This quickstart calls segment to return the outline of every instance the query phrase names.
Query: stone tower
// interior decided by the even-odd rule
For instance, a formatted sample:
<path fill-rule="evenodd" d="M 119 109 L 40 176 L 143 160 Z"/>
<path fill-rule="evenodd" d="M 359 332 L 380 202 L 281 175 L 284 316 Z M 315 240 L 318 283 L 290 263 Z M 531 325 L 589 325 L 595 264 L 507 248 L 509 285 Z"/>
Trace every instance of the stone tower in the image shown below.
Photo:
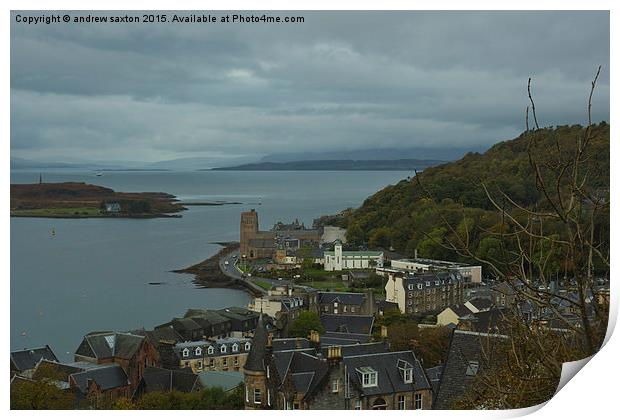
<path fill-rule="evenodd" d="M 257 326 L 252 341 L 251 349 L 244 365 L 245 409 L 263 409 L 268 408 L 271 402 L 271 396 L 268 390 L 266 356 L 268 351 L 267 346 L 271 344 L 265 326 L 262 312 L 259 317 Z"/>
<path fill-rule="evenodd" d="M 258 232 L 258 215 L 254 208 L 249 211 L 241 213 L 240 230 L 240 256 L 247 255 L 245 256 L 250 257 L 249 252 L 249 243 L 250 239 L 254 238 Z"/>

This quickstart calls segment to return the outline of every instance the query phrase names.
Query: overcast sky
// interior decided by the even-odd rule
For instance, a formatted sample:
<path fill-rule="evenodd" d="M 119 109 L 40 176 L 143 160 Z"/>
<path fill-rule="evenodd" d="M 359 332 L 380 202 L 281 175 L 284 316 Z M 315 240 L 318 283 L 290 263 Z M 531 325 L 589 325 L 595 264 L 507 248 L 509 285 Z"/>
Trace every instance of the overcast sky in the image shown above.
<path fill-rule="evenodd" d="M 77 159 L 152 161 L 200 156 L 213 157 L 258 156 L 282 152 L 425 146 L 485 146 L 517 136 L 524 128 L 527 80 L 531 75 L 540 125 L 584 123 L 588 90 L 598 64 L 604 65 L 592 112 L 596 121 L 609 120 L 609 15 L 605 12 L 395 12 L 391 13 L 341 12 L 292 12 L 280 15 L 304 16 L 304 24 L 71 24 L 27 25 L 15 22 L 15 12 L 11 13 L 11 155 L 42 160 Z M 41 13 L 20 13 L 37 17 Z"/>

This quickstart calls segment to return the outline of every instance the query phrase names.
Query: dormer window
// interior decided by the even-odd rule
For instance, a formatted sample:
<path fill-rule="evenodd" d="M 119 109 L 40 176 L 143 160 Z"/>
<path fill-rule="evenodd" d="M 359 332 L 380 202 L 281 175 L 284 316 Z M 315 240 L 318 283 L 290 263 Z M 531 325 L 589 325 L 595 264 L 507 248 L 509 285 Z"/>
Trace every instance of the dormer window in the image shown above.
<path fill-rule="evenodd" d="M 369 387 L 373 387 L 377 386 L 377 381 L 378 373 L 373 368 L 369 367 L 362 367 L 355 370 L 360 374 L 361 378 L 361 383 L 364 388 Z"/>
<path fill-rule="evenodd" d="M 210 355 L 214 353 L 214 349 L 213 346 L 209 346 L 207 350 L 208 354 Z"/>
<path fill-rule="evenodd" d="M 467 377 L 468 376 L 475 376 L 478 372 L 479 366 L 479 362 L 477 361 L 469 361 L 468 364 L 466 372 Z"/>
<path fill-rule="evenodd" d="M 233 352 L 237 352 L 239 349 L 239 347 L 237 343 L 235 343 L 234 345 L 233 343 L 232 350 Z"/>
<path fill-rule="evenodd" d="M 182 353 L 184 357 L 188 357 L 190 353 L 190 350 L 186 348 L 184 349 L 183 349 Z"/>
<path fill-rule="evenodd" d="M 200 356 L 202 353 L 202 349 L 199 347 L 198 346 L 195 350 L 195 354 L 196 356 Z"/>
<path fill-rule="evenodd" d="M 222 353 L 226 353 L 227 350 L 226 345 L 222 345 L 220 349 L 221 354 Z"/>
<path fill-rule="evenodd" d="M 399 359 L 397 363 L 397 366 L 399 370 L 404 383 L 409 384 L 413 383 L 413 366 L 408 362 L 404 360 L 400 359 Z"/>
<path fill-rule="evenodd" d="M 409 284 L 408 287 L 409 290 L 413 290 L 413 284 Z"/>
<path fill-rule="evenodd" d="M 245 350 L 248 351 L 250 350 L 251 344 L 250 342 L 246 342 L 245 345 Z"/>
<path fill-rule="evenodd" d="M 419 289 L 422 289 L 423 285 L 421 283 L 417 285 L 418 290 Z"/>
<path fill-rule="evenodd" d="M 429 287 L 430 287 L 430 281 L 426 281 L 426 286 Z"/>

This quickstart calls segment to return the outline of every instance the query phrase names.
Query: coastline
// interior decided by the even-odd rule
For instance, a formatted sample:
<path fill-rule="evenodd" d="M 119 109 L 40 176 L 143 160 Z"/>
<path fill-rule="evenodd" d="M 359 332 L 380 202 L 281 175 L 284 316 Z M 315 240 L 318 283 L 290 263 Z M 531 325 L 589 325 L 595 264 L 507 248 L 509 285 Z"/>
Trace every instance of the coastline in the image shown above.
<path fill-rule="evenodd" d="M 172 270 L 172 272 L 182 274 L 191 274 L 194 276 L 193 283 L 199 288 L 226 288 L 246 291 L 249 295 L 254 296 L 258 295 L 256 291 L 248 287 L 244 281 L 227 276 L 221 271 L 219 263 L 221 257 L 232 252 L 239 247 L 239 242 L 214 242 L 222 247 L 216 254 L 198 263 L 188 267 L 180 269 Z"/>

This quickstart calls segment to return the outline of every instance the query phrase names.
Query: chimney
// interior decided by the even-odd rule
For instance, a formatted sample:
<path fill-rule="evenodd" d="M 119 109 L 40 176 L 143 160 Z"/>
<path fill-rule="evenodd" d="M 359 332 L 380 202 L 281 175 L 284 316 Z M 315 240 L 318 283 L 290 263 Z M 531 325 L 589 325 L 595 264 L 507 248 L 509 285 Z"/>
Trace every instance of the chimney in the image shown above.
<path fill-rule="evenodd" d="M 387 339 L 388 337 L 388 329 L 386 325 L 382 325 L 381 327 L 380 336 L 383 339 Z"/>
<path fill-rule="evenodd" d="M 302 342 L 300 337 L 297 337 L 295 340 L 295 348 L 297 349 L 301 349 L 302 347 Z"/>
<path fill-rule="evenodd" d="M 310 339 L 311 343 L 317 344 L 320 343 L 320 337 L 319 332 L 315 330 L 311 330 L 310 333 Z"/>
<path fill-rule="evenodd" d="M 328 349 L 328 353 L 327 357 L 329 361 L 336 361 L 342 358 L 341 346 L 329 346 Z"/>

